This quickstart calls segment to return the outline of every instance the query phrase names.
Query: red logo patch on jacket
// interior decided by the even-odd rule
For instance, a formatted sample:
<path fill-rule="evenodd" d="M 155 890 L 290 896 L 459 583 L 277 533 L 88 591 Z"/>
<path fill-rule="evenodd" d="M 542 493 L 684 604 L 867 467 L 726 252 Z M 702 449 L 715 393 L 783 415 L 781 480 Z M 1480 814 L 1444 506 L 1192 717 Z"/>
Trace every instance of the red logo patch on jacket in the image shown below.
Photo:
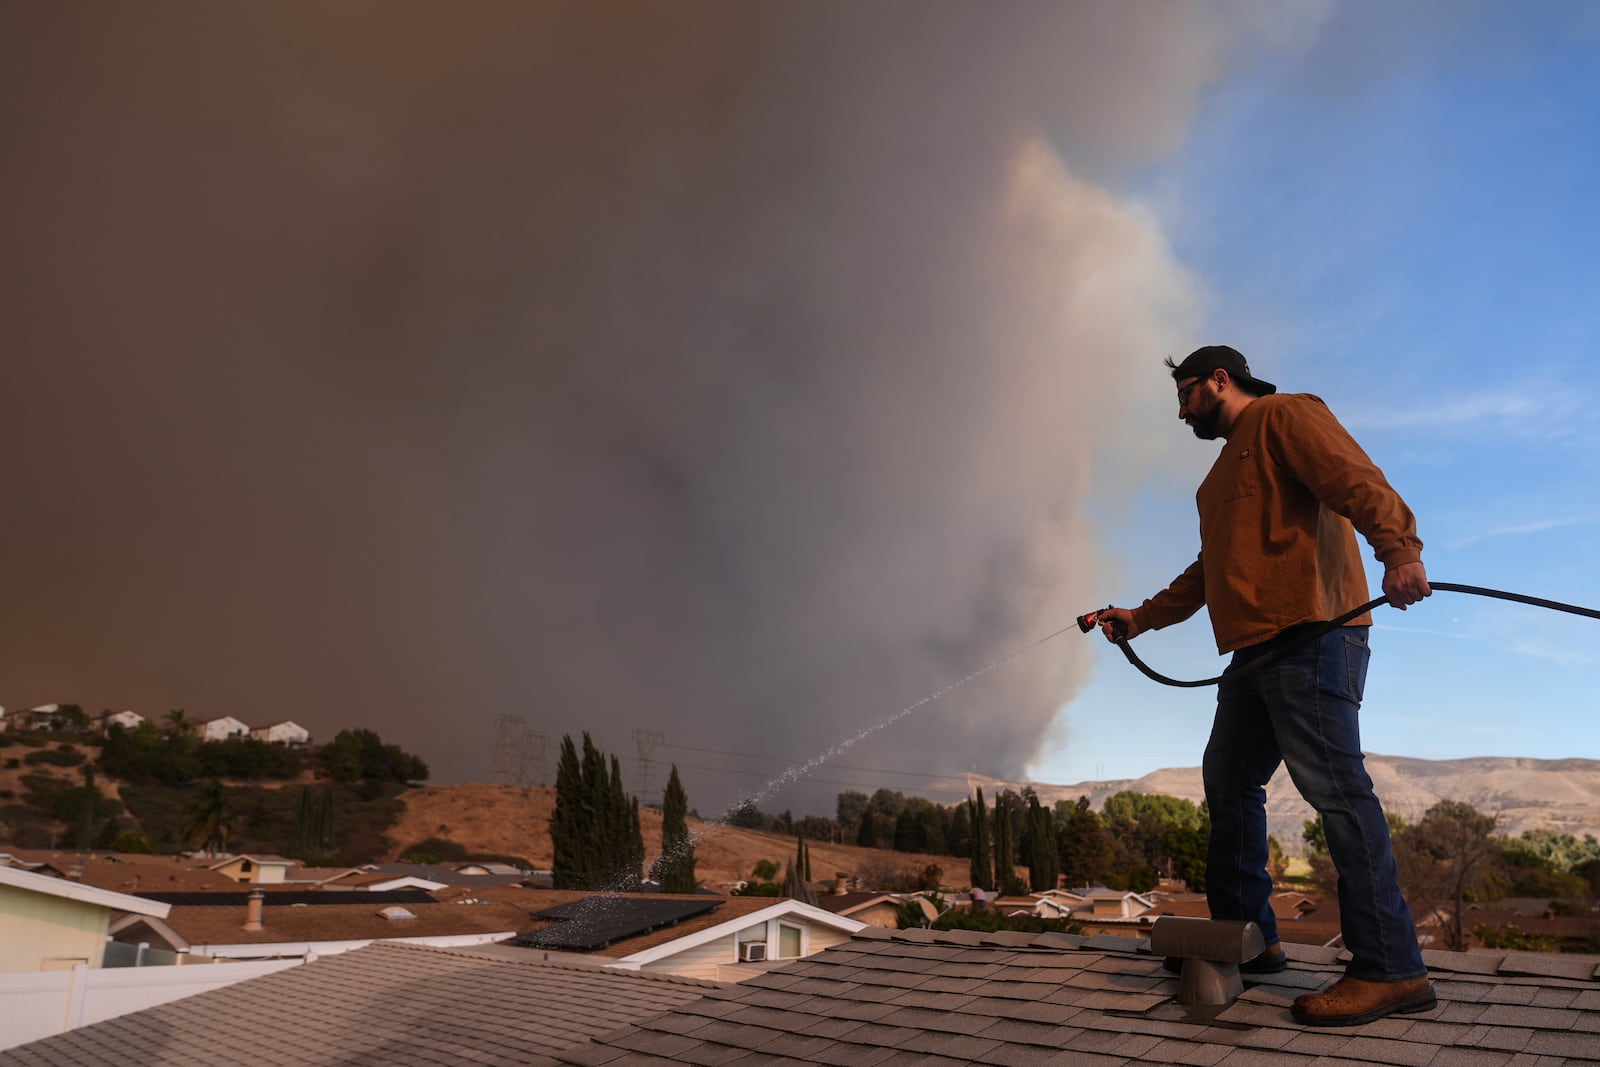
<path fill-rule="evenodd" d="M 1241 460 L 1250 458 L 1251 454 L 1251 450 L 1249 448 L 1245 448 L 1239 453 L 1239 457 Z"/>

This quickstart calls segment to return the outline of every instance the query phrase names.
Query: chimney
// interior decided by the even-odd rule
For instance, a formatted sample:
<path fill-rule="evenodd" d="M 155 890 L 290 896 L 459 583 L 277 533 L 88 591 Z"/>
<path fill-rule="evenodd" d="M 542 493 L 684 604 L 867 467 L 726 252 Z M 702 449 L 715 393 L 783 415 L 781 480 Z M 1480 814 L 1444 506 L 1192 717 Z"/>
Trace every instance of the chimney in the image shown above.
<path fill-rule="evenodd" d="M 834 895 L 843 895 L 847 893 L 847 885 L 848 875 L 843 872 L 836 872 L 836 879 L 832 891 Z"/>
<path fill-rule="evenodd" d="M 262 914 L 263 910 L 264 894 L 260 889 L 250 891 L 247 897 L 247 914 L 243 929 L 250 932 L 259 931 L 263 928 Z"/>

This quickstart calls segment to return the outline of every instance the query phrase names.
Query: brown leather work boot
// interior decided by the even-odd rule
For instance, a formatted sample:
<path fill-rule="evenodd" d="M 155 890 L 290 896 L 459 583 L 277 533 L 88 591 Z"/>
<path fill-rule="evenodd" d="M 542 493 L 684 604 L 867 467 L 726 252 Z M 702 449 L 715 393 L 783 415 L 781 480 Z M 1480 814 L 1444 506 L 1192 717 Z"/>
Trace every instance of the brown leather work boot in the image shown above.
<path fill-rule="evenodd" d="M 1327 989 L 1298 997 L 1292 1005 L 1292 1016 L 1302 1024 L 1317 1026 L 1344 1026 L 1365 1023 L 1396 1013 L 1413 1013 L 1427 1010 L 1436 1006 L 1436 995 L 1430 980 L 1426 977 L 1396 982 L 1373 982 L 1346 976 Z"/>

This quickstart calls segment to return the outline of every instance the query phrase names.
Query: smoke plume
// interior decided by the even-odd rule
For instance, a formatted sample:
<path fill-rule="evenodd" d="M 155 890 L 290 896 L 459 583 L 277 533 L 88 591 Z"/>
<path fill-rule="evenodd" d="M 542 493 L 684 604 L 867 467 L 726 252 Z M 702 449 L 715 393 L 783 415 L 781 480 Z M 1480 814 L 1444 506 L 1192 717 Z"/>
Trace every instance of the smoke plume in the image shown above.
<path fill-rule="evenodd" d="M 922 697 L 1070 621 L 1105 588 L 1083 501 L 1143 476 L 1159 359 L 1191 343 L 1201 300 L 1150 213 L 1115 190 L 1177 147 L 1200 91 L 1249 36 L 1270 27 L 1270 9 L 1116 2 L 1060 4 L 349 4 L 10 7 L 0 19 L 0 106 L 6 121 L 4 286 L 11 454 L 0 477 L 11 512 L 0 533 L 10 592 L 0 642 L 7 703 L 63 702 L 304 724 L 320 736 L 365 725 L 425 756 L 440 781 L 487 778 L 496 718 L 513 714 L 550 739 L 589 729 L 604 748 L 632 758 L 632 730 L 660 733 L 656 763 L 679 762 L 692 804 L 707 814 Z M 825 812 L 845 784 L 921 789 L 967 771 L 1019 775 L 1087 668 L 1085 646 L 1051 642 L 861 741 L 810 786 L 761 796 L 762 807 Z"/>

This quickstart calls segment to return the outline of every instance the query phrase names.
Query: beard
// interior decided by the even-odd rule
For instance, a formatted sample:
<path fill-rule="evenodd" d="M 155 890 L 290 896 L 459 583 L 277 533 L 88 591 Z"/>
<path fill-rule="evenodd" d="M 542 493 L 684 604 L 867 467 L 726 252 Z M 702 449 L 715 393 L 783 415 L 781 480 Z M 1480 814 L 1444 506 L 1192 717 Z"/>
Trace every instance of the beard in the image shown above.
<path fill-rule="evenodd" d="M 1196 437 L 1205 441 L 1215 440 L 1221 436 L 1221 412 L 1220 405 L 1214 405 L 1204 411 L 1191 411 L 1187 421 Z"/>

